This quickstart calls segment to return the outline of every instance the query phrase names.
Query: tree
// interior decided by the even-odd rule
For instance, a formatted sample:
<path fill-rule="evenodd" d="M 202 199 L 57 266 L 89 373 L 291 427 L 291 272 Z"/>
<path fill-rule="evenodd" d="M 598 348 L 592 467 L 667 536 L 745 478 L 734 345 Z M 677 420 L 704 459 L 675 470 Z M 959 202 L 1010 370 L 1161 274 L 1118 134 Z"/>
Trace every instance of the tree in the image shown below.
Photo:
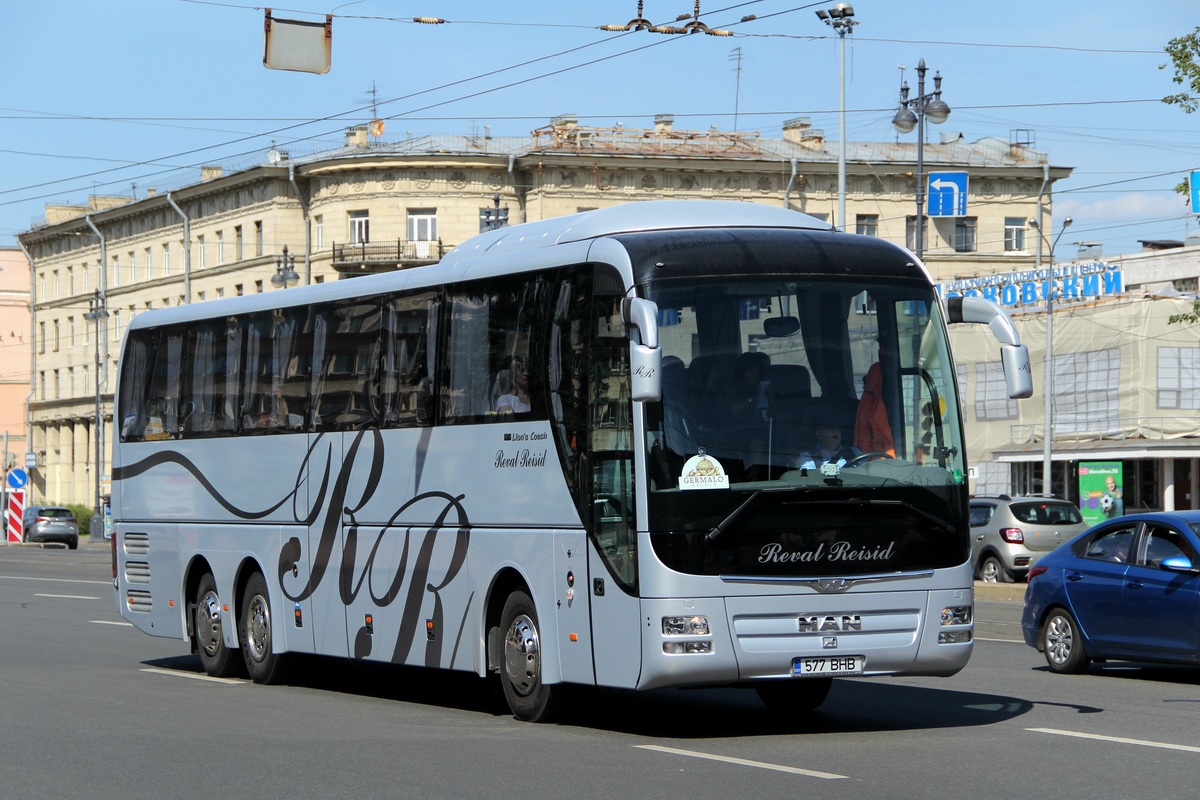
<path fill-rule="evenodd" d="M 1200 105 L 1200 25 L 1193 32 L 1170 40 L 1164 49 L 1171 59 L 1174 69 L 1172 80 L 1176 84 L 1188 87 L 1187 91 L 1164 97 L 1162 102 L 1180 106 L 1185 113 L 1193 113 Z M 1160 65 L 1160 69 L 1166 69 L 1167 65 Z"/>
<path fill-rule="evenodd" d="M 1193 113 L 1200 105 L 1200 43 L 1200 25 L 1191 33 L 1171 39 L 1163 49 L 1171 58 L 1174 68 L 1173 82 L 1178 85 L 1187 86 L 1189 90 L 1162 98 L 1164 103 L 1178 105 L 1186 113 Z M 1171 315 L 1168 324 L 1200 322 L 1200 300 L 1196 300 L 1190 313 Z M 1189 196 L 1189 184 L 1185 181 L 1175 188 L 1185 196 Z M 1166 69 L 1167 65 L 1160 65 L 1160 69 Z"/>

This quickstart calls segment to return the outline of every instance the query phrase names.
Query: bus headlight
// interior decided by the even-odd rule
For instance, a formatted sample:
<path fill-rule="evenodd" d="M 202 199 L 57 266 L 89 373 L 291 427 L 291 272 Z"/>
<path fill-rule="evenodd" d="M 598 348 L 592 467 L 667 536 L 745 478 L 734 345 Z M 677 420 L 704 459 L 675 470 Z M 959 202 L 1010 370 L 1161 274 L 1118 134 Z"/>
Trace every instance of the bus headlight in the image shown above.
<path fill-rule="evenodd" d="M 676 642 L 665 642 L 663 645 L 663 652 L 670 655 L 689 654 L 707 654 L 712 653 L 712 641 L 678 641 Z"/>
<path fill-rule="evenodd" d="M 938 643 L 942 644 L 963 643 L 970 642 L 972 634 L 970 630 L 958 630 L 956 631 L 945 631 L 939 632 Z"/>
<path fill-rule="evenodd" d="M 972 623 L 972 606 L 965 606 L 947 607 L 942 609 L 941 616 L 941 623 L 943 626 L 952 625 L 963 625 Z"/>
<path fill-rule="evenodd" d="M 710 631 L 707 616 L 672 616 L 662 618 L 662 633 L 668 636 L 701 635 L 708 635 Z"/>

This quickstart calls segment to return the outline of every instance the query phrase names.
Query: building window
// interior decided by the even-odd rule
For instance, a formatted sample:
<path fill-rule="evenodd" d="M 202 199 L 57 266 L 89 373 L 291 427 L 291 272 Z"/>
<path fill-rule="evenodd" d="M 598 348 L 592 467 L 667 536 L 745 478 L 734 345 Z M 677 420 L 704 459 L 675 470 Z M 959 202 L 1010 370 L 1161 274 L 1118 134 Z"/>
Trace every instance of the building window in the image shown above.
<path fill-rule="evenodd" d="M 45 353 L 46 327 L 45 322 L 38 322 L 38 353 Z"/>
<path fill-rule="evenodd" d="M 199 267 L 202 269 L 207 266 L 207 258 L 205 236 L 200 234 L 197 238 L 199 261 Z"/>
<path fill-rule="evenodd" d="M 40 398 L 43 400 L 47 399 L 46 396 L 46 375 L 45 371 L 39 371 L 39 376 Z"/>
<path fill-rule="evenodd" d="M 264 251 L 263 248 L 263 224 L 261 220 L 254 222 L 255 232 L 255 256 L 262 256 Z"/>
<path fill-rule="evenodd" d="M 856 216 L 856 233 L 862 235 L 878 237 L 878 225 L 879 219 L 878 215 L 872 214 L 860 214 Z"/>
<path fill-rule="evenodd" d="M 235 227 L 235 260 L 240 261 L 244 260 L 244 244 L 243 227 L 239 225 Z"/>
<path fill-rule="evenodd" d="M 351 211 L 349 214 L 349 231 L 350 243 L 355 244 L 362 244 L 369 243 L 370 239 L 369 220 L 369 211 Z"/>
<path fill-rule="evenodd" d="M 1018 217 L 1006 217 L 1004 221 L 1004 248 L 1006 252 L 1021 252 L 1025 250 L 1025 236 L 1026 224 L 1024 218 Z"/>
<path fill-rule="evenodd" d="M 915 215 L 906 217 L 906 247 L 914 252 L 917 248 L 916 236 L 917 228 L 917 218 Z M 928 222 L 928 217 L 922 217 L 924 223 L 922 240 L 923 245 L 922 250 L 929 249 Z"/>
<path fill-rule="evenodd" d="M 977 219 L 973 217 L 957 217 L 955 221 L 954 248 L 956 252 L 976 252 L 976 229 Z"/>
<path fill-rule="evenodd" d="M 46 279 L 45 272 L 38 272 L 38 290 L 37 299 L 40 301 L 44 301 L 48 299 L 46 295 Z"/>
<path fill-rule="evenodd" d="M 152 276 L 152 248 L 146 247 L 144 253 L 145 266 L 144 271 L 145 277 L 148 281 Z"/>
<path fill-rule="evenodd" d="M 430 258 L 434 250 L 433 244 L 438 240 L 437 209 L 409 209 L 407 213 L 407 228 L 408 240 L 413 243 L 414 250 L 413 255 L 417 258 Z"/>
<path fill-rule="evenodd" d="M 75 323 L 75 319 L 73 316 L 67 318 L 68 347 L 72 347 L 76 344 L 75 339 L 76 334 Z"/>
<path fill-rule="evenodd" d="M 256 293 L 263 293 L 264 289 L 264 282 L 261 280 L 255 280 L 255 289 Z"/>
<path fill-rule="evenodd" d="M 216 231 L 216 262 L 219 266 L 225 263 L 224 243 L 224 235 L 223 231 Z"/>
<path fill-rule="evenodd" d="M 89 286 L 87 263 L 85 261 L 81 266 L 81 292 L 85 294 L 88 292 Z"/>
<path fill-rule="evenodd" d="M 1054 357 L 1053 368 L 1054 429 L 1058 433 L 1116 434 L 1119 429 L 1120 348 L 1111 348 L 1105 350 L 1074 353 Z"/>
<path fill-rule="evenodd" d="M 74 266 L 67 266 L 67 290 L 68 296 L 74 295 Z"/>
<path fill-rule="evenodd" d="M 324 245 L 323 215 L 316 215 L 314 218 L 316 244 L 315 245 L 318 250 L 322 249 Z"/>
<path fill-rule="evenodd" d="M 163 275 L 168 275 L 170 272 L 170 244 L 165 242 L 162 246 L 163 260 L 163 268 L 162 266 Z"/>
<path fill-rule="evenodd" d="M 53 380 L 54 384 L 53 391 L 53 399 L 61 399 L 60 370 L 56 368 L 53 372 Z"/>
<path fill-rule="evenodd" d="M 67 367 L 67 396 L 72 397 L 76 396 L 75 385 L 75 371 L 74 367 Z"/>
<path fill-rule="evenodd" d="M 983 422 L 999 420 L 1010 420 L 1018 418 L 1018 409 L 1016 401 L 1009 398 L 1001 362 L 976 364 L 975 414 L 978 421 Z"/>
<path fill-rule="evenodd" d="M 60 325 L 59 320 L 55 319 L 53 322 L 53 339 L 52 348 L 54 352 L 58 352 L 60 349 Z"/>
<path fill-rule="evenodd" d="M 1200 347 L 1158 347 L 1157 352 L 1157 408 L 1164 409 L 1195 410 L 1200 408 Z"/>
<path fill-rule="evenodd" d="M 112 269 L 111 281 L 111 285 L 115 287 L 120 285 L 120 271 L 119 256 L 115 254 L 112 258 L 111 271 Z"/>
<path fill-rule="evenodd" d="M 235 291 L 235 296 L 244 296 L 244 285 L 239 283 L 235 285 L 234 289 Z"/>
<path fill-rule="evenodd" d="M 52 277 L 52 282 L 54 295 L 54 299 L 60 299 L 60 289 L 59 270 L 53 270 Z"/>

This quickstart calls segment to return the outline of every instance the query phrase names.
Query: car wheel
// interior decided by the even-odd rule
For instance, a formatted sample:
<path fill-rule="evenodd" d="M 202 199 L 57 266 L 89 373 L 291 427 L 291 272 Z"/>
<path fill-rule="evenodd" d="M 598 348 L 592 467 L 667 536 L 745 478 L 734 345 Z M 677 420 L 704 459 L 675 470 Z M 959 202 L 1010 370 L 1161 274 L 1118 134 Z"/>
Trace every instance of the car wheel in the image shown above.
<path fill-rule="evenodd" d="M 832 678 L 795 678 L 797 679 L 775 680 L 759 684 L 755 688 L 760 700 L 772 711 L 786 714 L 803 715 L 815 711 L 827 698 L 833 682 Z"/>
<path fill-rule="evenodd" d="M 536 611 L 532 599 L 523 591 L 517 590 L 508 597 L 501 616 L 501 630 L 503 634 L 503 656 L 500 672 L 501 683 L 505 699 L 513 713 L 520 720 L 532 722 L 550 721 L 563 687 L 543 684 L 542 665 L 542 645 Z"/>
<path fill-rule="evenodd" d="M 1061 608 L 1055 608 L 1048 615 L 1040 631 L 1040 644 L 1051 671 L 1067 674 L 1077 674 L 1085 672 L 1089 666 L 1090 660 L 1085 651 L 1077 622 L 1069 612 Z"/>
<path fill-rule="evenodd" d="M 280 654 L 273 652 L 273 622 L 267 585 L 261 573 L 255 572 L 249 579 L 242 596 L 239 624 L 239 638 L 244 661 L 249 676 L 255 683 L 266 684 L 278 683 L 282 680 L 284 657 Z"/>
<path fill-rule="evenodd" d="M 1003 565 L 997 557 L 989 555 L 981 562 L 979 569 L 980 578 L 983 582 L 990 583 L 994 583 L 1011 582 L 1011 579 Z"/>
<path fill-rule="evenodd" d="M 194 607 L 193 628 L 197 648 L 204 671 L 211 677 L 228 677 L 239 671 L 241 658 L 238 651 L 225 645 L 224 641 L 220 599 L 217 592 L 215 580 L 212 575 L 207 573 L 201 578 L 197 588 Z"/>

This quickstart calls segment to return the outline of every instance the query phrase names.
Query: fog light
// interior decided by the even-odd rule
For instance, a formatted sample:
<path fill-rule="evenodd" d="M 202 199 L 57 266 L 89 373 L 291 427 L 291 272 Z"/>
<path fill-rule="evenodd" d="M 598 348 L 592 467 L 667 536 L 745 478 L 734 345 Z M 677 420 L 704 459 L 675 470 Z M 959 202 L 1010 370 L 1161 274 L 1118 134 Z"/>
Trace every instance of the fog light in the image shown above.
<path fill-rule="evenodd" d="M 955 625 L 968 624 L 972 622 L 972 606 L 944 607 L 941 613 L 941 625 Z"/>
<path fill-rule="evenodd" d="M 706 616 L 674 616 L 662 618 L 662 633 L 669 636 L 692 635 L 709 635 L 709 625 Z"/>
<path fill-rule="evenodd" d="M 684 654 L 708 654 L 712 652 L 712 641 L 689 641 L 687 642 L 665 642 L 663 645 L 663 650 L 665 654 L 675 655 Z"/>
<path fill-rule="evenodd" d="M 961 643 L 971 642 L 971 630 L 960 630 L 958 631 L 952 631 L 940 632 L 938 640 L 939 644 Z"/>

